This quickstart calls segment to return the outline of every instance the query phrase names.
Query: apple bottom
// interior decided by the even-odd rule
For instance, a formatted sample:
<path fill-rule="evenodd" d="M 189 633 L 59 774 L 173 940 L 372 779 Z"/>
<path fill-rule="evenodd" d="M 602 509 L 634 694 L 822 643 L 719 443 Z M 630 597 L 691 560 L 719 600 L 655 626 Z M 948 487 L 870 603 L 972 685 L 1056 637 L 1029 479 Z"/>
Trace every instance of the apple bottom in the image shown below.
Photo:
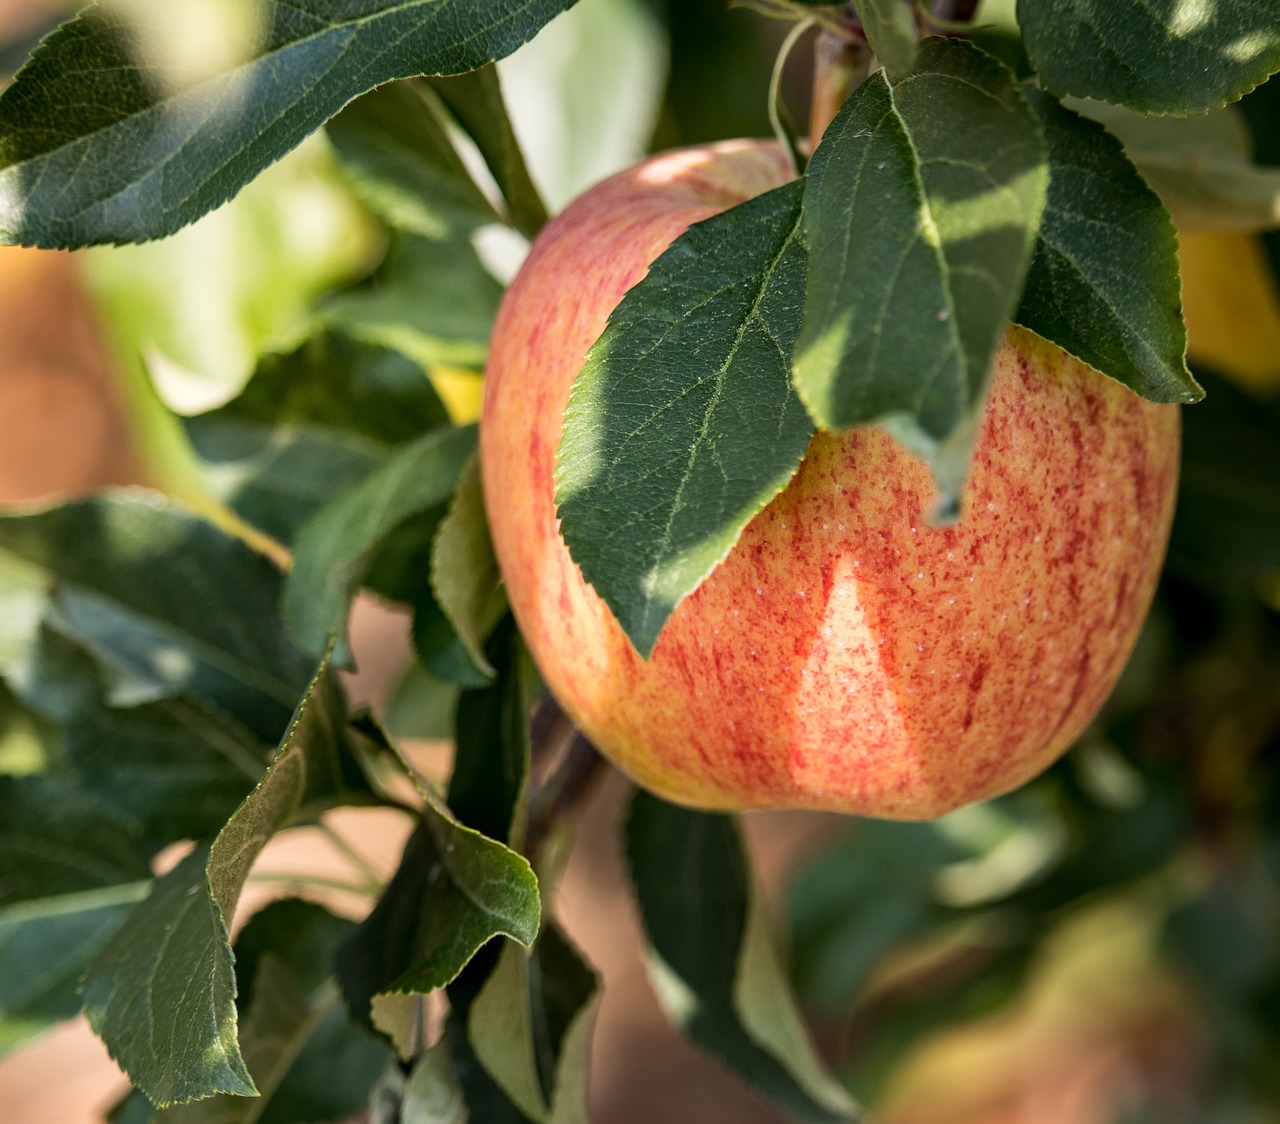
<path fill-rule="evenodd" d="M 1013 330 L 1001 349 L 959 524 L 943 529 L 926 522 L 936 494 L 926 466 L 877 429 L 816 436 L 796 478 L 747 528 L 729 556 L 668 620 L 649 662 L 641 659 L 569 557 L 547 502 L 517 558 L 502 558 L 503 566 L 527 568 L 511 595 L 516 617 L 550 688 L 582 730 L 639 783 L 674 801 L 707 808 L 818 808 L 887 818 L 924 819 L 1016 787 L 1048 766 L 1082 731 L 1114 685 L 1149 609 L 1171 521 L 1177 470 L 1177 408 L 1152 405 L 1029 333 Z"/>

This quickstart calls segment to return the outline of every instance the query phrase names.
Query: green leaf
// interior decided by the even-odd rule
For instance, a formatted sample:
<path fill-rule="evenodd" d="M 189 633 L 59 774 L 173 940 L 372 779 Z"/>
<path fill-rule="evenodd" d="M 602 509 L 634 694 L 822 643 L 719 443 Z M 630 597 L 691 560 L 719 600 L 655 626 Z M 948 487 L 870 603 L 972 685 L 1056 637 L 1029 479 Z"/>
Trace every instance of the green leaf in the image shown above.
<path fill-rule="evenodd" d="M 1017 12 L 1029 54 L 1046 87 L 1058 94 L 1071 94 L 1125 105 L 1147 114 L 1201 114 L 1240 98 L 1280 68 L 1280 26 L 1270 5 L 1249 0 L 1216 0 L 1212 3 L 1185 4 L 1176 0 L 1018 0 Z"/>
<path fill-rule="evenodd" d="M 38 634 L 48 601 L 48 580 L 42 570 L 0 550 L 0 677 L 23 657 Z"/>
<path fill-rule="evenodd" d="M 266 742 L 277 742 L 309 680 L 311 665 L 291 642 L 278 617 L 281 577 L 271 564 L 244 544 L 157 495 L 140 491 L 108 493 L 27 514 L 0 517 L 0 551 L 44 569 L 46 581 L 58 583 L 58 626 L 84 644 L 110 674 L 108 700 L 112 705 L 144 702 L 178 695 L 197 696 L 231 715 Z"/>
<path fill-rule="evenodd" d="M 249 28 L 240 56 L 212 75 L 187 76 L 168 63 L 172 44 L 162 35 L 146 35 L 155 20 L 135 26 L 111 8 L 93 6 L 48 38 L 0 99 L 0 228 L 6 241 L 64 247 L 101 242 L 141 241 L 172 232 L 219 205 L 359 94 L 394 78 L 469 71 L 514 50 L 574 0 L 357 0 L 336 11 L 328 0 L 262 0 L 260 29 Z"/>
<path fill-rule="evenodd" d="M 25 694 L 59 729 L 62 753 L 86 791 L 134 822 L 151 845 L 208 837 L 215 834 L 263 774 L 270 758 L 272 748 L 228 715 L 194 698 L 178 696 L 130 707 L 108 706 L 94 662 L 65 637 L 47 629 L 30 662 Z"/>
<path fill-rule="evenodd" d="M 859 1111 L 824 1068 L 805 1039 L 755 897 L 740 837 L 731 817 L 690 811 L 639 791 L 633 801 L 626 837 L 627 858 L 649 946 L 648 965 L 655 992 L 667 1015 L 697 1044 L 730 1066 L 783 1109 L 807 1120 L 856 1120 Z"/>
<path fill-rule="evenodd" d="M 416 738 L 434 740 L 446 740 L 452 738 L 454 726 L 454 713 L 460 691 L 455 684 L 443 681 L 427 673 L 416 660 L 405 673 L 390 700 L 385 720 L 387 731 L 396 739 Z"/>
<path fill-rule="evenodd" d="M 427 582 L 420 585 L 413 600 L 412 642 L 419 661 L 428 674 L 437 680 L 462 688 L 482 688 L 491 681 L 492 676 L 477 665 L 451 623 Z"/>
<path fill-rule="evenodd" d="M 537 934 L 540 912 L 537 880 L 525 858 L 453 820 L 442 806 L 428 805 L 421 823 L 407 842 L 401 863 L 374 910 L 342 948 L 338 963 L 339 978 L 353 1015 L 367 1023 L 371 998 L 383 992 L 427 993 L 451 982 L 478 950 L 496 936 L 503 935 L 529 946 Z"/>
<path fill-rule="evenodd" d="M 1129 157 L 1160 196 L 1182 230 L 1262 230 L 1280 226 L 1280 168 L 1260 165 L 1254 158 L 1253 143 L 1246 119 L 1240 108 L 1232 105 L 1207 115 L 1184 118 L 1145 117 L 1123 108 L 1094 101 L 1073 101 L 1072 108 L 1100 122 L 1123 143 Z"/>
<path fill-rule="evenodd" d="M 484 642 L 506 611 L 507 604 L 485 514 L 478 459 L 473 457 L 462 471 L 449 512 L 439 526 L 432 547 L 430 581 L 436 600 L 478 669 L 491 677 L 496 673 L 484 654 Z"/>
<path fill-rule="evenodd" d="M 531 178 L 507 111 L 496 67 L 490 65 L 476 68 L 452 77 L 434 79 L 431 84 L 455 116 L 460 125 L 476 144 L 508 206 L 512 223 L 530 238 L 547 222 L 547 210 Z M 571 4 L 563 2 L 560 7 L 566 10 Z"/>
<path fill-rule="evenodd" d="M 597 983 L 593 972 L 555 925 L 546 925 L 531 951 L 507 944 L 496 967 L 468 1010 L 468 1037 L 477 1057 L 516 1106 L 531 1120 L 553 1124 L 586 1123 L 586 1054 L 596 1005 Z"/>
<path fill-rule="evenodd" d="M 918 45 L 918 34 L 912 4 L 909 0 L 855 0 L 854 5 L 869 46 L 890 76 L 896 79 L 902 77 L 912 69 Z"/>
<path fill-rule="evenodd" d="M 447 499 L 453 492 L 459 475 L 475 447 L 475 427 L 439 429 L 392 453 L 380 467 L 357 486 L 328 503 L 303 529 L 297 538 L 293 566 L 284 589 L 283 607 L 286 620 L 305 648 L 316 652 L 324 650 L 331 632 L 344 635 L 350 602 L 380 541 L 407 519 L 426 511 Z"/>
<path fill-rule="evenodd" d="M 794 365 L 795 386 L 819 425 L 834 429 L 869 423 L 883 424 L 915 451 L 931 459 L 944 513 L 956 509 L 995 352 L 1023 284 L 1049 181 L 1042 131 L 1006 66 L 960 40 L 933 38 L 922 43 L 913 70 L 898 82 L 879 72 L 866 81 L 841 108 L 810 162 L 803 206 L 810 262 L 805 314 Z"/>
<path fill-rule="evenodd" d="M 790 385 L 788 363 L 800 319 L 799 296 L 806 261 L 797 234 L 802 186 L 798 183 L 782 187 L 695 225 L 673 243 L 615 309 L 573 387 L 558 455 L 557 503 L 565 541 L 584 576 L 608 604 L 637 649 L 647 657 L 672 610 L 721 562 L 748 522 L 791 479 L 808 444 L 813 425 Z"/>
<path fill-rule="evenodd" d="M 458 237 L 436 240 L 414 235 L 393 235 L 386 259 L 369 280 L 332 298 L 320 309 L 327 323 L 357 338 L 397 350 L 428 368 L 438 365 L 479 368 L 483 366 L 490 331 L 503 288 L 482 265 L 469 239 Z"/>
<path fill-rule="evenodd" d="M 80 791 L 67 779 L 54 776 L 0 777 L 0 906 L 148 879 L 151 871 L 138 835 L 126 818 Z"/>
<path fill-rule="evenodd" d="M 342 698 L 326 662 L 318 670 L 266 775 L 223 828 L 210 848 L 199 848 L 159 882 L 90 967 L 83 984 L 88 1019 L 132 1081 L 159 1108 L 223 1092 L 252 1097 L 255 1089 L 236 1042 L 236 982 L 227 930 L 251 866 L 270 838 L 297 817 L 314 815 L 327 805 L 366 799 L 368 790 L 352 756 Z M 192 979 L 203 982 L 193 990 Z"/>
<path fill-rule="evenodd" d="M 257 1099 L 221 1096 L 163 1111 L 156 1124 L 308 1124 L 341 1119 L 357 1110 L 388 1060 L 386 1048 L 347 1020 L 332 980 L 332 962 L 337 945 L 354 926 L 317 905 L 294 899 L 271 904 L 251 920 L 236 943 L 236 973 L 240 988 L 240 1041 L 248 1067 L 262 1096 Z"/>
<path fill-rule="evenodd" d="M 443 1040 L 418 1058 L 405 1084 L 399 1124 L 468 1124 L 467 1108 L 462 1091 L 454 1078 L 450 1061 L 448 1040 Z"/>
<path fill-rule="evenodd" d="M 519 847 L 523 843 L 525 798 L 530 764 L 530 716 L 534 701 L 534 670 L 517 631 L 510 621 L 496 631 L 486 651 L 497 673 L 491 684 L 461 693 L 456 707 L 454 764 L 448 790 L 448 804 L 461 822 L 491 838 Z"/>
<path fill-rule="evenodd" d="M 385 86 L 359 98 L 328 123 L 326 130 L 350 176 L 357 193 L 386 222 L 397 229 L 435 239 L 500 220 L 493 207 L 474 182 L 455 149 L 444 125 L 445 113 L 437 94 L 425 81 L 411 80 Z"/>
<path fill-rule="evenodd" d="M 448 423 L 448 414 L 422 368 L 398 352 L 332 332 L 320 332 L 289 354 L 265 356 L 242 393 L 221 408 L 187 420 L 186 427 L 214 491 L 248 521 L 289 544 L 302 524 L 334 496 L 355 484 L 381 462 L 389 450 Z"/>
<path fill-rule="evenodd" d="M 1049 146 L 1051 177 L 1049 194 L 1026 284 L 1014 320 L 1148 399 L 1157 402 L 1195 402 L 1204 396 L 1185 365 L 1186 331 L 1182 318 L 1176 234 L 1165 209 L 1129 162 L 1119 144 L 1104 129 L 1060 105 L 1052 96 L 1028 86 L 1024 91 L 1042 121 Z"/>

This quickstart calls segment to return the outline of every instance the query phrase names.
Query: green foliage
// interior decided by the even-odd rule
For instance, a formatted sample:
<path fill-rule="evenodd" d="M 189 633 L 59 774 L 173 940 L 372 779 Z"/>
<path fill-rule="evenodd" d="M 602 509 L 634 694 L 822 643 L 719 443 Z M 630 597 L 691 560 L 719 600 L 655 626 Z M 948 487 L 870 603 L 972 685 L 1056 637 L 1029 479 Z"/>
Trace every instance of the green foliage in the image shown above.
<path fill-rule="evenodd" d="M 394 78 L 467 72 L 512 51 L 574 0 L 439 3 L 435 0 L 359 0 L 337 12 L 321 0 L 262 0 L 244 13 L 245 34 L 240 56 L 210 75 L 191 76 L 164 65 L 170 46 L 163 32 L 147 43 L 145 23 L 139 29 L 108 7 L 92 7 L 44 41 L 0 102 L 0 192 L 6 201 L 0 225 L 6 241 L 55 247 L 144 240 L 171 233 L 223 202 L 357 95 Z"/>
<path fill-rule="evenodd" d="M 1042 133 L 1006 67 L 959 40 L 933 39 L 924 42 L 912 71 L 897 82 L 880 72 L 857 89 L 831 124 L 809 166 L 803 207 L 810 262 L 804 321 L 794 357 L 795 385 L 818 425 L 832 429 L 879 421 L 932 461 L 945 508 L 956 509 L 994 352 L 1020 292 L 1045 202 L 1049 176 Z"/>
<path fill-rule="evenodd" d="M 657 259 L 646 278 L 623 299 L 575 383 L 559 455 L 558 508 L 573 559 L 609 605 L 639 651 L 648 656 L 669 613 L 720 562 L 745 525 L 793 476 L 813 428 L 787 377 L 787 361 L 800 321 L 794 294 L 804 273 L 804 252 L 798 238 L 800 191 L 790 184 L 694 226 Z"/>

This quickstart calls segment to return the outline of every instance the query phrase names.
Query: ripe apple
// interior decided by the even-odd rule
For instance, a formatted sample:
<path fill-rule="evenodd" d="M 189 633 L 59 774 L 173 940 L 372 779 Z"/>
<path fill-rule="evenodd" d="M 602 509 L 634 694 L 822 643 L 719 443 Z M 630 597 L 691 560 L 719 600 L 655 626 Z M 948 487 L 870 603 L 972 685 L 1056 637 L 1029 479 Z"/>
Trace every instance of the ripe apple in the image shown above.
<path fill-rule="evenodd" d="M 926 521 L 936 494 L 927 466 L 877 428 L 815 436 L 794 480 L 750 523 L 729 555 L 669 619 L 648 662 L 638 655 L 601 599 L 581 576 L 560 535 L 554 501 L 555 458 L 571 384 L 614 307 L 660 252 L 690 224 L 784 182 L 791 172 L 775 145 L 741 140 L 657 156 L 589 190 L 544 229 L 504 299 L 493 334 L 481 426 L 482 479 L 496 550 L 516 618 L 547 683 L 570 716 L 606 755 L 641 784 L 674 801 L 709 808 L 810 807 L 890 818 L 926 818 L 1011 789 L 1041 771 L 1081 733 L 1114 685 L 1149 607 L 1169 531 L 1177 471 L 1180 421 L 1175 407 L 1153 405 L 1030 333 L 1011 328 L 999 351 L 959 523 L 940 529 Z"/>

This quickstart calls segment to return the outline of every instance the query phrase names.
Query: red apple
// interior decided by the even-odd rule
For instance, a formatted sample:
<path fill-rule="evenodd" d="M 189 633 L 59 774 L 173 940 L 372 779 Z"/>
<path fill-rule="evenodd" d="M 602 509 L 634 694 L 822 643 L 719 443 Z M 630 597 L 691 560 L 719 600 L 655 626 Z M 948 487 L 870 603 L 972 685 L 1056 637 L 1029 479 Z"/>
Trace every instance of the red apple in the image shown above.
<path fill-rule="evenodd" d="M 604 753 L 642 785 L 674 801 L 709 808 L 809 807 L 891 818 L 926 818 L 1011 789 L 1043 770 L 1081 733 L 1113 687 L 1149 607 L 1168 536 L 1177 476 L 1179 421 L 1176 407 L 1153 405 L 1030 333 L 1012 328 L 1000 348 L 959 523 L 942 529 L 927 523 L 936 492 L 927 466 L 882 432 L 871 428 L 815 436 L 794 480 L 750 523 L 726 559 L 669 619 L 648 662 L 638 655 L 601 599 L 583 580 L 559 533 L 554 500 L 555 458 L 571 384 L 612 309 L 662 250 L 690 224 L 782 183 L 791 173 L 775 145 L 744 140 L 655 157 L 589 190 L 543 230 L 503 302 L 492 338 L 481 432 L 483 483 L 495 546 L 516 618 L 547 683 L 570 716 Z"/>

